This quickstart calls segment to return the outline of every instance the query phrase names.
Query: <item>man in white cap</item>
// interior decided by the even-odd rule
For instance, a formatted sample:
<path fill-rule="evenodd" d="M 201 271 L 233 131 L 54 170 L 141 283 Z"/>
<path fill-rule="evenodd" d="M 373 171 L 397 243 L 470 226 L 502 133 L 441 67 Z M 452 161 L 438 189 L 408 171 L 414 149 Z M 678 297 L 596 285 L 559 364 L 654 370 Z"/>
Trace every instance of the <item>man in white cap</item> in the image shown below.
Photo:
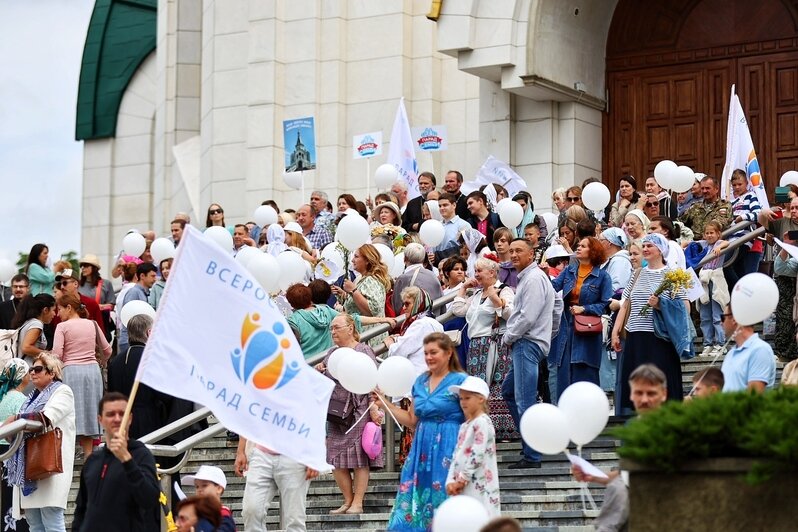
<path fill-rule="evenodd" d="M 226 487 L 227 483 L 226 477 L 224 473 L 220 468 L 215 466 L 201 465 L 195 474 L 182 476 L 181 483 L 185 486 L 194 485 L 196 495 L 210 497 L 221 503 L 221 497 Z M 221 525 L 215 529 L 221 532 L 235 532 L 236 526 L 231 510 L 225 506 L 221 506 Z"/>

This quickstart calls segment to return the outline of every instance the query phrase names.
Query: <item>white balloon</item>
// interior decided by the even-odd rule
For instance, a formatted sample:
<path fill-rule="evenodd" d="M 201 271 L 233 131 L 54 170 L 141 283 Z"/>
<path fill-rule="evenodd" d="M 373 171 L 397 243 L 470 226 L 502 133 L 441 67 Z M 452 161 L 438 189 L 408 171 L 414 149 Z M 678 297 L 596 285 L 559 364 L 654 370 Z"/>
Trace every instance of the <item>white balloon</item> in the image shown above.
<path fill-rule="evenodd" d="M 611 196 L 610 191 L 607 186 L 602 183 L 596 182 L 590 182 L 584 189 L 582 193 L 582 202 L 589 210 L 598 211 L 605 209 L 610 202 Z"/>
<path fill-rule="evenodd" d="M 590 382 L 581 381 L 571 384 L 559 397 L 557 406 L 565 415 L 569 427 L 570 439 L 578 445 L 584 445 L 592 441 L 603 431 L 609 418 L 609 402 L 603 390 L 598 386 Z"/>
<path fill-rule="evenodd" d="M 798 171 L 793 170 L 789 170 L 781 176 L 779 186 L 781 187 L 785 187 L 791 184 L 798 186 Z"/>
<path fill-rule="evenodd" d="M 212 241 L 228 253 L 232 253 L 233 245 L 233 238 L 227 228 L 220 226 L 214 226 L 207 228 L 203 234 Z"/>
<path fill-rule="evenodd" d="M 150 251 L 154 261 L 154 264 L 160 265 L 161 261 L 175 257 L 175 247 L 173 242 L 166 238 L 161 237 L 154 240 L 151 245 Z"/>
<path fill-rule="evenodd" d="M 520 204 L 514 201 L 510 201 L 501 206 L 501 210 L 499 210 L 499 216 L 502 223 L 509 228 L 515 228 L 523 221 L 524 211 Z"/>
<path fill-rule="evenodd" d="M 763 321 L 775 311 L 779 297 L 778 289 L 773 279 L 765 274 L 754 272 L 746 275 L 739 279 L 735 285 L 731 295 L 731 306 L 733 315 L 736 322 L 741 325 L 753 325 Z"/>
<path fill-rule="evenodd" d="M 135 232 L 130 232 L 123 239 L 122 247 L 125 254 L 134 257 L 140 257 L 144 252 L 146 248 L 146 240 L 142 234 Z"/>
<path fill-rule="evenodd" d="M 499 201 L 496 205 L 496 211 L 497 213 L 501 211 L 503 205 L 505 205 L 508 203 L 514 201 L 510 198 L 503 198 L 503 199 Z"/>
<path fill-rule="evenodd" d="M 390 247 L 382 243 L 378 243 L 373 246 L 379 251 L 383 264 L 385 264 L 389 272 L 393 269 L 395 258 L 393 252 Z"/>
<path fill-rule="evenodd" d="M 336 236 L 339 242 L 345 246 L 349 251 L 353 251 L 367 242 L 370 236 L 370 231 L 367 221 L 359 215 L 346 216 L 340 221 L 336 230 Z"/>
<path fill-rule="evenodd" d="M 690 190 L 695 182 L 695 172 L 690 167 L 682 165 L 671 171 L 671 178 L 670 180 L 671 188 L 674 192 L 679 193 L 686 192 Z"/>
<path fill-rule="evenodd" d="M 235 257 L 236 261 L 242 264 L 246 269 L 251 259 L 260 254 L 264 254 L 258 249 L 250 246 L 244 246 L 240 248 Z"/>
<path fill-rule="evenodd" d="M 432 532 L 478 532 L 484 525 L 490 521 L 490 516 L 482 503 L 473 497 L 466 495 L 457 495 L 446 499 L 435 511 L 432 526 Z"/>
<path fill-rule="evenodd" d="M 13 276 L 17 273 L 16 267 L 12 261 L 4 258 L 0 258 L 0 283 L 5 283 L 10 281 Z"/>
<path fill-rule="evenodd" d="M 328 259 L 336 264 L 342 271 L 344 270 L 345 262 L 344 256 L 338 246 L 338 242 L 333 242 L 324 247 L 324 248 L 321 252 L 321 257 Z"/>
<path fill-rule="evenodd" d="M 121 308 L 120 318 L 121 322 L 126 328 L 130 319 L 135 316 L 143 314 L 152 317 L 154 320 L 156 312 L 154 308 L 145 301 L 139 300 L 131 300 Z"/>
<path fill-rule="evenodd" d="M 299 190 L 302 186 L 303 177 L 301 172 L 293 172 L 289 173 L 284 173 L 284 181 L 286 185 L 295 190 Z"/>
<path fill-rule="evenodd" d="M 392 164 L 386 163 L 378 167 L 375 172 L 375 182 L 378 188 L 383 189 L 389 189 L 396 181 L 398 177 L 398 173 L 396 167 Z"/>
<path fill-rule="evenodd" d="M 371 358 L 361 352 L 356 352 L 344 358 L 337 364 L 337 378 L 343 387 L 349 391 L 356 394 L 366 394 L 372 391 L 376 387 L 377 381 L 377 368 L 375 363 Z"/>
<path fill-rule="evenodd" d="M 655 179 L 660 186 L 665 189 L 672 189 L 672 174 L 677 168 L 677 164 L 670 160 L 662 160 L 655 166 L 654 173 Z"/>
<path fill-rule="evenodd" d="M 261 205 L 254 210 L 253 218 L 256 224 L 260 227 L 264 227 L 278 222 L 278 216 L 276 211 L 271 205 Z"/>
<path fill-rule="evenodd" d="M 398 356 L 390 356 L 381 363 L 377 372 L 377 384 L 381 391 L 385 394 L 392 397 L 401 397 L 409 394 L 416 379 L 416 372 L 412 363 L 406 358 Z"/>
<path fill-rule="evenodd" d="M 341 361 L 352 356 L 357 354 L 358 352 L 351 348 L 342 347 L 344 348 L 339 348 L 334 351 L 327 360 L 327 370 L 334 378 L 338 379 L 338 368 Z"/>
<path fill-rule="evenodd" d="M 276 258 L 267 253 L 255 252 L 246 262 L 245 267 L 266 292 L 273 293 L 278 290 L 279 281 L 281 277 L 281 268 Z"/>
<path fill-rule="evenodd" d="M 404 256 L 404 252 L 402 251 L 394 257 L 394 263 L 393 267 L 389 272 L 392 278 L 396 278 L 400 276 L 404 272 L 405 266 Z"/>
<path fill-rule="evenodd" d="M 307 272 L 307 264 L 299 254 L 290 250 L 281 253 L 276 257 L 276 261 L 280 269 L 279 287 L 283 290 L 285 290 L 292 285 L 303 281 Z"/>
<path fill-rule="evenodd" d="M 568 422 L 564 413 L 555 406 L 547 403 L 538 403 L 527 409 L 522 416 L 520 422 L 520 431 L 523 439 L 529 446 L 544 454 L 558 454 L 567 448 L 570 438 Z"/>
<path fill-rule="evenodd" d="M 429 247 L 433 247 L 437 246 L 442 242 L 445 235 L 445 231 L 442 223 L 437 220 L 431 219 L 423 222 L 419 230 L 419 236 L 422 242 Z"/>

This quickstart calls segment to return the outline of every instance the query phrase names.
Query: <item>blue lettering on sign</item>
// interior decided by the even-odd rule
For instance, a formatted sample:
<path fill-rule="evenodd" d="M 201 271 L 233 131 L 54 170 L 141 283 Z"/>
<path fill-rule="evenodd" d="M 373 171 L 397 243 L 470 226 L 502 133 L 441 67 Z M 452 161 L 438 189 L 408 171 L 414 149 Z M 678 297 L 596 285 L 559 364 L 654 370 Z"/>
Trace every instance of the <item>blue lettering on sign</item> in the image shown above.
<path fill-rule="evenodd" d="M 242 293 L 248 294 L 252 294 L 256 300 L 267 303 L 271 308 L 275 308 L 274 304 L 263 289 L 255 283 L 239 274 L 233 272 L 228 268 L 220 268 L 216 262 L 212 260 L 208 262 L 205 273 L 210 276 L 218 278 L 221 282 Z"/>

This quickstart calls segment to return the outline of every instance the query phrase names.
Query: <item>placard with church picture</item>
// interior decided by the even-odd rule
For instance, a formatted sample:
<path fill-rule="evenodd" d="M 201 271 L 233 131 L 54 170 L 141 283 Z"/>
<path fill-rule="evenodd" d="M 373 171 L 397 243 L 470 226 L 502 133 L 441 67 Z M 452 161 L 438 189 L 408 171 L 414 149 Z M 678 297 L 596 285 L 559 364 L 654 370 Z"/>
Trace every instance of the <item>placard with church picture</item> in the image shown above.
<path fill-rule="evenodd" d="M 314 117 L 301 118 L 283 121 L 285 158 L 285 172 L 288 173 L 315 169 L 317 164 L 315 140 Z"/>

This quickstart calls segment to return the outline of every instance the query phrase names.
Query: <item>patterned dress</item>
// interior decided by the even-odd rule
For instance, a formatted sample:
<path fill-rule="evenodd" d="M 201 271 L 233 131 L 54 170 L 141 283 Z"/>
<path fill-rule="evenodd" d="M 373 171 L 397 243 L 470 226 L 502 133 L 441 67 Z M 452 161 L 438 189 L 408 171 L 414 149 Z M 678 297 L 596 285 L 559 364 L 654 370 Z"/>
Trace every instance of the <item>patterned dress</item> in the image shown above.
<path fill-rule="evenodd" d="M 369 309 L 372 317 L 385 317 L 385 312 L 386 290 L 377 278 L 369 275 L 360 277 L 356 282 L 357 290 L 367 299 Z M 344 300 L 343 305 L 344 311 L 349 314 L 361 314 L 354 300 L 354 296 L 349 296 Z M 387 332 L 374 337 L 367 342 L 371 347 L 375 347 L 382 343 L 388 335 Z M 363 326 L 363 332 L 377 325 Z"/>
<path fill-rule="evenodd" d="M 399 487 L 387 530 L 412 531 L 423 531 L 430 530 L 435 509 L 447 498 L 445 484 L 457 440 L 460 424 L 465 420 L 459 405 L 459 397 L 448 390 L 449 386 L 461 384 L 467 375 L 460 373 L 448 373 L 433 391 L 429 391 L 429 374 L 425 373 L 416 380 L 412 391 L 415 414 L 418 420 L 414 438 L 409 455 L 402 469 Z"/>
<path fill-rule="evenodd" d="M 464 480 L 466 484 L 462 494 L 472 497 L 482 502 L 491 517 L 500 516 L 500 493 L 496 451 L 496 445 L 494 429 L 489 416 L 484 413 L 472 420 L 464 422 L 459 429 L 457 444 L 447 478 L 446 484 Z"/>

